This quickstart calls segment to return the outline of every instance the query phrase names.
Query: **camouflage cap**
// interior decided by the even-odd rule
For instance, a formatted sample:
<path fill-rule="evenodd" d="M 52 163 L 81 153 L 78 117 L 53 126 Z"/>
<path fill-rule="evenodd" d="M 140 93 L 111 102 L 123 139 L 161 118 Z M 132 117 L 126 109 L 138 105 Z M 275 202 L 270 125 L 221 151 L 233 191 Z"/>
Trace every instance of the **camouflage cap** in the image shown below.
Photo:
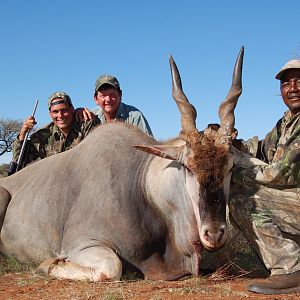
<path fill-rule="evenodd" d="M 110 85 L 116 89 L 120 90 L 120 85 L 116 77 L 110 75 L 104 74 L 106 75 L 102 75 L 96 80 L 95 87 L 95 91 L 98 91 L 101 86 L 105 84 L 106 84 Z"/>
<path fill-rule="evenodd" d="M 55 92 L 51 94 L 48 99 L 48 107 L 50 111 L 51 106 L 55 104 L 59 104 L 56 102 L 63 103 L 67 103 L 73 106 L 70 96 L 64 92 Z M 55 99 L 58 99 L 62 99 L 62 101 L 57 101 L 51 102 Z"/>
<path fill-rule="evenodd" d="M 279 80 L 281 80 L 284 72 L 289 69 L 300 69 L 300 60 L 298 59 L 291 59 L 293 60 L 289 60 L 281 69 L 276 75 L 275 78 Z"/>

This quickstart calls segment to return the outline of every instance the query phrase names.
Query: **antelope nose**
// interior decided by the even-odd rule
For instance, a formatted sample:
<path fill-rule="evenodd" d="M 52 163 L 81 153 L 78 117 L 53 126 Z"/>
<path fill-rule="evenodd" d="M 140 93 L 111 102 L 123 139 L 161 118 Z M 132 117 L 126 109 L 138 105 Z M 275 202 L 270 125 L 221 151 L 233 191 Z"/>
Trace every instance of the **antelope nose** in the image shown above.
<path fill-rule="evenodd" d="M 227 228 L 226 224 L 222 223 L 215 223 L 213 224 L 209 224 L 203 225 L 202 230 L 202 241 L 204 245 L 212 249 L 218 248 L 222 246 L 224 243 L 226 239 L 227 233 Z"/>

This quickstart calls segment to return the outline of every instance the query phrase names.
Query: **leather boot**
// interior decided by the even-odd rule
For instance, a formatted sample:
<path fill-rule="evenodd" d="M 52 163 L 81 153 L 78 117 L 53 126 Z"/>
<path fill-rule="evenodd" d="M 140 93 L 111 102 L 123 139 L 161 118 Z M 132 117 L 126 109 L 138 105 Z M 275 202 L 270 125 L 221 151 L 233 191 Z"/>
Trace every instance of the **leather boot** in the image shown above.
<path fill-rule="evenodd" d="M 300 293 L 300 271 L 298 271 L 293 273 L 284 275 L 274 275 L 269 277 L 265 279 L 258 279 L 254 280 L 250 283 L 248 287 L 248 291 L 263 294 L 279 294 Z"/>

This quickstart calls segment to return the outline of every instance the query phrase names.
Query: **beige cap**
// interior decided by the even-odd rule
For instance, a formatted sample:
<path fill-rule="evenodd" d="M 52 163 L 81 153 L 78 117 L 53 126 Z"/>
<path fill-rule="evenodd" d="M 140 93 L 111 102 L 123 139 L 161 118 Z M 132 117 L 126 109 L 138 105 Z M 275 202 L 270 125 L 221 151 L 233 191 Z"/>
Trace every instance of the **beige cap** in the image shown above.
<path fill-rule="evenodd" d="M 291 69 L 300 69 L 300 60 L 298 59 L 291 59 L 293 60 L 289 60 L 281 69 L 276 75 L 275 78 L 279 80 L 281 80 L 283 74 L 286 70 Z"/>

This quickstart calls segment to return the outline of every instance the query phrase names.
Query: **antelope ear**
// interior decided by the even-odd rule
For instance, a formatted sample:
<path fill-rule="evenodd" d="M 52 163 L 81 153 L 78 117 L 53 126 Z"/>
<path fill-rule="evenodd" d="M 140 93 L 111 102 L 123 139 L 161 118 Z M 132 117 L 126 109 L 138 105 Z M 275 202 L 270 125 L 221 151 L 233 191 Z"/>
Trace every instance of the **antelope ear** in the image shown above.
<path fill-rule="evenodd" d="M 155 155 L 164 158 L 174 160 L 180 160 L 182 156 L 185 146 L 186 145 L 177 146 L 157 145 L 148 146 L 140 145 L 136 145 L 132 146 L 139 150 Z"/>

